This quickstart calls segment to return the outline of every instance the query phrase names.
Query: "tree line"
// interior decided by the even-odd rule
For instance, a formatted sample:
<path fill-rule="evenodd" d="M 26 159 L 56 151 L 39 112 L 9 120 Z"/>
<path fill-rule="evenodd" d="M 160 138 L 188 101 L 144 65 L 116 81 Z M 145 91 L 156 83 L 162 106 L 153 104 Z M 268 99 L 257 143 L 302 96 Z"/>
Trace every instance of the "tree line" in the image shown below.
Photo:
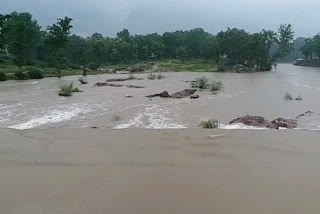
<path fill-rule="evenodd" d="M 313 60 L 316 56 L 319 60 L 320 56 L 320 33 L 311 38 L 307 38 L 304 43 L 300 50 L 305 57 L 306 60 L 308 61 Z"/>
<path fill-rule="evenodd" d="M 242 64 L 263 71 L 270 71 L 276 64 L 277 60 L 283 58 L 292 50 L 294 33 L 290 24 L 281 25 L 277 32 L 269 30 L 263 30 L 257 33 L 249 33 L 244 30 L 235 28 L 222 31 L 215 35 L 209 33 L 200 28 L 184 31 L 166 32 L 161 35 L 157 33 L 145 35 L 131 35 L 129 31 L 125 29 L 118 33 L 115 38 L 107 37 L 95 32 L 92 36 L 86 38 L 76 35 L 71 35 L 70 31 L 72 28 L 72 19 L 67 17 L 60 19 L 54 24 L 44 29 L 38 24 L 37 20 L 33 19 L 31 14 L 27 13 L 22 13 L 14 12 L 7 15 L 0 15 L 0 51 L 7 54 L 14 63 L 22 69 L 23 66 L 38 63 L 57 68 L 57 76 L 61 78 L 61 69 L 69 66 L 82 67 L 84 77 L 89 69 L 96 69 L 103 65 L 109 65 L 123 63 L 128 63 L 160 59 L 170 59 L 175 58 L 179 59 L 183 62 L 191 57 L 205 61 L 213 60 L 221 72 L 229 65 Z"/>

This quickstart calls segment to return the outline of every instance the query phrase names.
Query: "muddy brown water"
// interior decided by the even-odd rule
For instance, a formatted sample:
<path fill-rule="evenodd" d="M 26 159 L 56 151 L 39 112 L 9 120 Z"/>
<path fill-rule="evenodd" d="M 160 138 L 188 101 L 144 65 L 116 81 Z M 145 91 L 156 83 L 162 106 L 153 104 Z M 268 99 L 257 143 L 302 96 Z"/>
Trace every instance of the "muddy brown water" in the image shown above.
<path fill-rule="evenodd" d="M 46 78 L 42 80 L 14 81 L 0 82 L 0 127 L 21 129 L 59 127 L 65 127 L 78 128 L 83 127 L 116 128 L 152 128 L 156 129 L 175 128 L 190 128 L 195 127 L 204 119 L 212 118 L 221 121 L 221 128 L 247 128 L 242 126 L 226 126 L 232 119 L 249 114 L 262 116 L 270 120 L 280 117 L 293 118 L 307 111 L 314 111 L 313 115 L 299 119 L 299 128 L 311 130 L 320 130 L 320 119 L 319 115 L 320 103 L 319 97 L 320 93 L 320 68 L 297 67 L 289 64 L 279 64 L 277 69 L 271 72 L 266 72 L 250 74 L 222 73 L 197 73 L 191 72 L 165 73 L 166 78 L 161 80 L 147 80 L 147 74 L 139 74 L 135 76 L 146 79 L 121 82 L 121 84 L 144 86 L 144 89 L 134 89 L 123 87 L 118 88 L 108 87 L 91 87 L 97 82 L 103 82 L 109 78 L 127 77 L 127 75 L 114 74 L 91 76 L 86 77 L 89 84 L 85 85 L 79 85 L 78 76 L 64 77 L 60 80 L 56 78 Z M 186 82 L 205 75 L 211 80 L 221 81 L 224 86 L 220 92 L 213 94 L 206 90 L 197 92 L 200 96 L 199 100 L 181 99 L 168 99 L 154 98 L 150 100 L 144 96 L 167 90 L 170 94 L 191 87 Z M 75 94 L 71 97 L 66 98 L 57 96 L 60 84 L 73 82 L 84 92 Z M 294 98 L 300 95 L 304 100 L 286 102 L 283 98 L 286 92 L 292 94 Z M 112 120 L 116 115 L 120 117 L 120 120 Z M 134 98 L 126 98 L 127 95 Z"/>

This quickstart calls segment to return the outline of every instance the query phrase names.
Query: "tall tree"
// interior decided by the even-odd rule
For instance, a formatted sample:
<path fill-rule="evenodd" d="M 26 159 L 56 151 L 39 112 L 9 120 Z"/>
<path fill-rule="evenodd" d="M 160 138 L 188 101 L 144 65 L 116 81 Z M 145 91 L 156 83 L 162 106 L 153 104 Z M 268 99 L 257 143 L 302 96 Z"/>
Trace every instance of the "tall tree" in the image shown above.
<path fill-rule="evenodd" d="M 308 59 L 313 60 L 313 55 L 315 46 L 314 43 L 313 39 L 309 38 L 305 40 L 305 44 L 300 48 L 300 50 L 305 57 L 305 58 L 308 62 L 310 60 Z"/>
<path fill-rule="evenodd" d="M 0 51 L 4 50 L 5 48 L 5 37 L 4 39 L 5 30 L 4 26 L 7 21 L 10 17 L 10 15 L 4 15 L 0 14 Z"/>
<path fill-rule="evenodd" d="M 67 17 L 63 18 L 65 19 L 58 19 L 58 20 L 57 24 L 53 24 L 53 25 L 48 27 L 47 29 L 48 33 L 48 43 L 51 47 L 53 51 L 52 54 L 53 62 L 57 70 L 58 79 L 59 78 L 61 78 L 62 74 L 61 75 L 61 70 L 65 62 L 64 50 L 68 42 L 68 38 L 70 34 L 70 30 L 72 27 L 71 23 L 72 19 Z"/>
<path fill-rule="evenodd" d="M 180 46 L 180 47 L 176 49 L 176 57 L 182 61 L 182 63 L 184 63 L 187 56 L 188 56 L 188 52 L 186 48 L 184 46 Z"/>
<path fill-rule="evenodd" d="M 32 15 L 28 13 L 20 13 L 14 12 L 10 14 L 10 18 L 5 21 L 3 26 L 4 36 L 4 40 L 7 45 L 9 53 L 13 55 L 15 64 L 22 69 L 22 66 L 31 62 L 32 57 L 35 55 L 35 50 L 40 41 L 40 27 L 37 23 L 37 21 L 32 19 Z"/>

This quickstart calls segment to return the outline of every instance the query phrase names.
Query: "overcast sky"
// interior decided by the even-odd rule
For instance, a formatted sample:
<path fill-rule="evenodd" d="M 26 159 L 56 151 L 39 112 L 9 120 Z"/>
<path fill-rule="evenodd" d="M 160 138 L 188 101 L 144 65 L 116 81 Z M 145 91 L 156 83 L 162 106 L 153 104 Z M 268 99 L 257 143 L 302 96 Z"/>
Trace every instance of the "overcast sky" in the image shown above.
<path fill-rule="evenodd" d="M 296 36 L 311 36 L 320 32 L 320 0 L 207 0 L 0 0 L 0 14 L 9 13 L 13 11 L 24 12 L 29 12 L 38 20 L 39 24 L 45 27 L 55 22 L 57 18 L 67 16 L 74 19 L 73 24 L 74 28 L 72 32 L 84 36 L 92 35 L 95 31 L 107 36 L 113 36 L 123 28 L 127 28 L 133 34 L 144 34 L 156 32 L 161 33 L 166 31 L 183 30 L 188 30 L 197 27 L 201 27 L 211 33 L 216 33 L 229 27 L 235 27 L 244 29 L 250 32 L 256 32 L 265 29 L 276 30 L 281 23 L 292 23 Z"/>

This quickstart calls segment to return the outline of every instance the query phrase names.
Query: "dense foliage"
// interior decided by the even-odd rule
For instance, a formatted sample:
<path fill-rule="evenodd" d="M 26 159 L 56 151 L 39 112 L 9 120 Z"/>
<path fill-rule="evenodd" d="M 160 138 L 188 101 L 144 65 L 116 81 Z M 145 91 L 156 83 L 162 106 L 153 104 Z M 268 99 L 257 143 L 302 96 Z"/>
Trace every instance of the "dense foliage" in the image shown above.
<path fill-rule="evenodd" d="M 307 61 L 315 59 L 313 58 L 315 57 L 320 58 L 320 33 L 311 38 L 309 38 L 305 40 L 305 44 L 300 49 L 302 53 Z"/>
<path fill-rule="evenodd" d="M 160 59 L 178 59 L 184 62 L 188 59 L 197 59 L 201 61 L 206 61 L 213 60 L 220 71 L 225 70 L 226 65 L 231 66 L 237 64 L 242 64 L 262 71 L 271 70 L 276 65 L 276 61 L 282 58 L 292 50 L 293 44 L 293 33 L 290 25 L 281 25 L 277 32 L 262 30 L 261 32 L 252 34 L 240 29 L 235 28 L 220 32 L 216 35 L 213 35 L 200 28 L 184 31 L 167 32 L 161 35 L 156 33 L 145 35 L 131 35 L 129 31 L 125 29 L 117 34 L 114 38 L 104 36 L 98 33 L 94 33 L 91 37 L 84 38 L 76 35 L 70 35 L 71 26 L 72 19 L 67 17 L 63 19 L 58 19 L 57 23 L 50 26 L 43 30 L 32 17 L 30 13 L 20 13 L 14 12 L 9 15 L 0 15 L 0 51 L 6 53 L 7 57 L 12 59 L 14 63 L 22 69 L 23 66 L 35 63 L 56 68 L 57 76 L 61 77 L 61 70 L 67 67 L 83 69 L 83 76 L 87 76 L 87 69 L 97 70 L 101 65 L 112 65 L 122 63 L 128 63 Z"/>

